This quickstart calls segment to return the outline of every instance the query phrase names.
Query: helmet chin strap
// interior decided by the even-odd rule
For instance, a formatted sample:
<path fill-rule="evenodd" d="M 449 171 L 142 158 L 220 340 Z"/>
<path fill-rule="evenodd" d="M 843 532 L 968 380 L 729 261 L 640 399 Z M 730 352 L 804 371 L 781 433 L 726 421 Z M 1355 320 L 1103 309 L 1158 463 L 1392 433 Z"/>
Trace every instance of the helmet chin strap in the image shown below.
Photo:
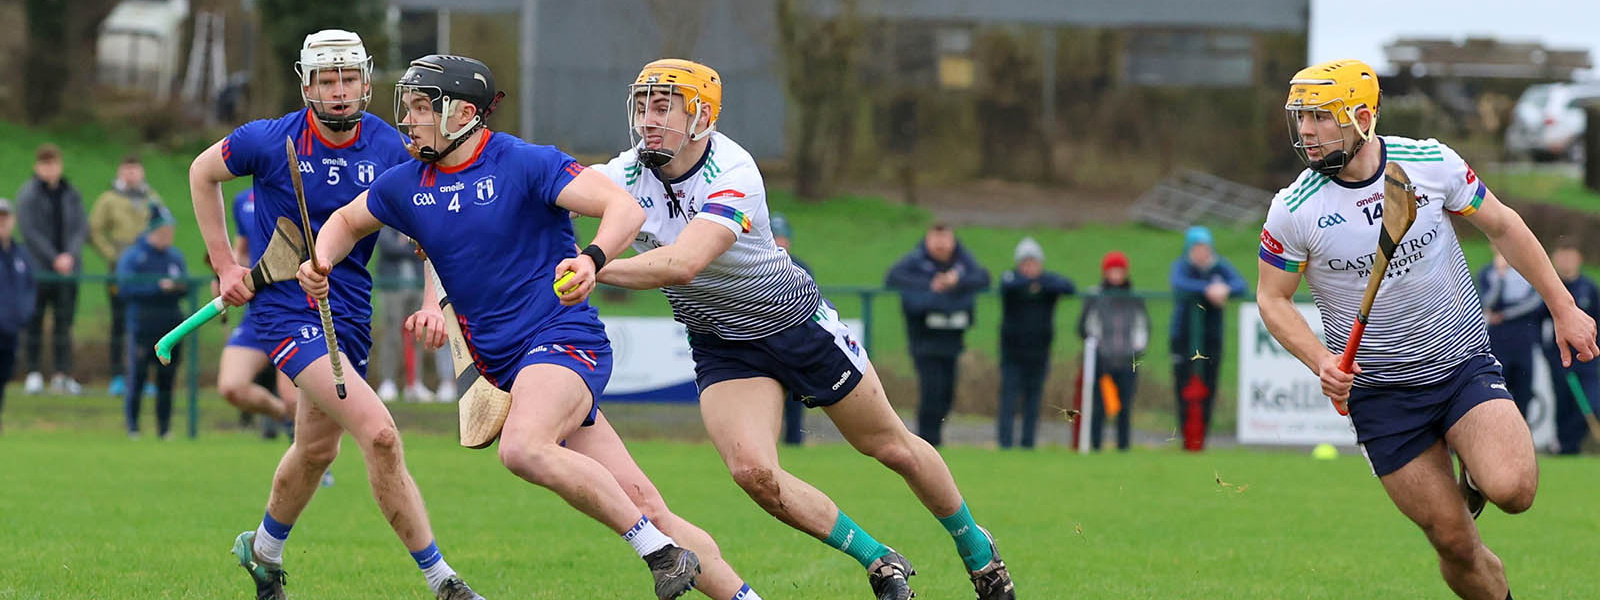
<path fill-rule="evenodd" d="M 1330 152 L 1324 158 L 1308 163 L 1308 167 L 1321 174 L 1330 177 L 1338 175 L 1351 161 L 1364 145 L 1367 140 L 1358 137 L 1354 143 L 1352 148 L 1348 153 L 1341 149 Z"/>
<path fill-rule="evenodd" d="M 699 141 L 709 135 L 713 131 L 714 125 L 697 134 L 685 134 L 685 138 L 676 150 L 669 150 L 665 148 L 653 149 L 644 147 L 644 140 L 641 139 L 637 153 L 639 162 L 646 168 L 653 170 L 661 169 L 671 162 L 680 151 L 692 141 Z M 698 125 L 700 115 L 697 109 L 692 120 L 688 125 L 686 129 L 691 132 L 695 130 Z"/>
<path fill-rule="evenodd" d="M 319 122 L 334 132 L 344 132 L 354 129 L 361 121 L 363 116 L 361 111 L 356 111 L 354 114 L 345 116 L 334 116 L 326 115 L 314 108 L 313 107 L 312 111 Z"/>

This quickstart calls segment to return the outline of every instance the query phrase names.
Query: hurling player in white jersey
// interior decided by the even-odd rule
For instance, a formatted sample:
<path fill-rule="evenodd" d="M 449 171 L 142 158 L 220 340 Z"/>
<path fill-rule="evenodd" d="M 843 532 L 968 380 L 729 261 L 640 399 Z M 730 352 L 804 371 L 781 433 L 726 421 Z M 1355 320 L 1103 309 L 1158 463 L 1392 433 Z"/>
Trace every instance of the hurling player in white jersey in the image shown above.
<path fill-rule="evenodd" d="M 633 246 L 638 255 L 607 262 L 596 277 L 601 282 L 631 289 L 663 288 L 678 320 L 688 328 L 704 425 L 737 484 L 769 514 L 853 557 L 867 570 L 874 593 L 879 600 L 903 600 L 913 595 L 906 578 L 915 573 L 908 561 L 857 526 L 828 496 L 781 468 L 776 448 L 786 387 L 811 407 L 821 407 L 854 447 L 902 475 L 919 499 L 951 533 L 980 600 L 1014 599 L 1010 576 L 989 535 L 973 519 L 947 466 L 934 448 L 908 430 L 888 402 L 872 365 L 812 279 L 773 243 L 763 181 L 749 153 L 714 129 L 721 109 L 722 83 L 714 69 L 687 60 L 665 59 L 647 64 L 629 90 L 628 100 L 633 146 L 599 169 L 629 190 L 646 210 L 646 222 Z"/>
<path fill-rule="evenodd" d="M 1531 508 L 1539 475 L 1529 429 L 1505 387 L 1498 361 L 1491 355 L 1479 300 L 1447 212 L 1461 216 L 1480 230 L 1538 290 L 1552 313 L 1563 365 L 1597 356 L 1595 322 L 1579 309 L 1553 269 L 1541 245 L 1515 211 L 1498 201 L 1460 157 L 1443 143 L 1376 135 L 1380 90 L 1374 70 L 1357 60 L 1340 60 L 1309 66 L 1292 77 L 1286 110 L 1295 147 L 1309 169 L 1273 200 L 1261 237 L 1258 295 L 1261 316 L 1274 337 L 1320 378 L 1324 394 L 1337 404 L 1345 403 L 1365 455 L 1396 507 L 1424 531 L 1436 552 L 1445 583 L 1462 598 L 1497 600 L 1512 598 L 1501 560 L 1482 543 L 1474 521 L 1486 499 L 1512 515 Z M 1384 169 L 1391 160 L 1401 165 L 1417 189 L 1417 220 L 1399 243 L 1371 313 L 1351 374 L 1337 366 L 1366 287 L 1382 219 Z M 1318 340 L 1291 300 L 1303 276 L 1307 280 L 1321 315 L 1328 347 Z M 1458 483 L 1451 466 L 1451 451 L 1461 459 L 1463 474 Z"/>

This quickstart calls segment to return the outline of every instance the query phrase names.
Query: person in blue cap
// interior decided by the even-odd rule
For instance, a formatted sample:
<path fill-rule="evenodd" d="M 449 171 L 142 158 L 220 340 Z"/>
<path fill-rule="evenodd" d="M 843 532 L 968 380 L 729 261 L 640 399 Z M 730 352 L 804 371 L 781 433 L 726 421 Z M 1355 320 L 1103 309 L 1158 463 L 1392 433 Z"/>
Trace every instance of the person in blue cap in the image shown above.
<path fill-rule="evenodd" d="M 140 432 L 138 422 L 147 373 L 153 366 L 155 373 L 157 433 L 163 439 L 169 439 L 174 383 L 180 357 L 180 346 L 173 348 L 171 363 L 164 365 L 158 362 L 153 346 L 163 334 L 178 325 L 186 316 L 180 304 L 187 292 L 187 273 L 185 257 L 173 246 L 175 221 L 169 210 L 159 205 L 152 205 L 149 227 L 121 256 L 116 265 L 118 293 L 125 305 L 127 326 L 124 340 L 126 361 L 125 414 L 129 438 L 137 439 Z"/>
<path fill-rule="evenodd" d="M 1184 449 L 1188 451 L 1202 451 L 1211 419 L 1223 349 L 1224 313 L 1228 299 L 1247 293 L 1246 284 L 1234 266 L 1215 252 L 1211 232 L 1203 226 L 1192 226 L 1185 232 L 1184 253 L 1173 262 L 1169 279 L 1173 296 L 1173 310 L 1169 340 L 1177 403 L 1177 416 Z"/>

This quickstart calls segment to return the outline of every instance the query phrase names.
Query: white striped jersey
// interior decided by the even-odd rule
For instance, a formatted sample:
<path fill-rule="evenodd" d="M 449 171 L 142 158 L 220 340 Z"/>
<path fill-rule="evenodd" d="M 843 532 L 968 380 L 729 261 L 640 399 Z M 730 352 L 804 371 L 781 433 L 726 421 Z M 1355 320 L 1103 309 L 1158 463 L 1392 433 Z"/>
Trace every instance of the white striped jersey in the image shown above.
<path fill-rule="evenodd" d="M 692 219 L 705 219 L 727 228 L 737 236 L 733 246 L 711 262 L 690 284 L 662 288 L 673 309 L 675 319 L 692 332 L 715 335 L 726 340 L 746 340 L 763 338 L 804 321 L 816 311 L 822 297 L 813 279 L 773 242 L 763 180 L 756 164 L 747 151 L 719 132 L 714 132 L 702 161 L 677 180 L 669 181 L 675 197 L 667 199 L 666 188 L 654 172 L 643 168 L 634 149 L 626 150 L 606 164 L 594 166 L 632 194 L 646 212 L 646 221 L 631 247 L 639 253 L 673 243 Z"/>
<path fill-rule="evenodd" d="M 1347 182 L 1307 170 L 1274 197 L 1261 235 L 1260 258 L 1275 268 L 1304 275 L 1321 315 L 1326 344 L 1333 353 L 1342 353 L 1354 324 L 1377 253 L 1377 241 L 1382 224 L 1383 172 L 1389 160 L 1402 166 L 1417 190 L 1417 219 L 1398 245 L 1372 309 L 1355 359 L 1364 372 L 1354 380 L 1357 387 L 1411 386 L 1438 383 L 1467 358 L 1490 351 L 1480 300 L 1447 212 L 1464 216 L 1476 212 L 1488 191 L 1473 171 L 1452 149 L 1437 141 L 1380 136 L 1384 158 L 1375 176 L 1364 182 Z"/>

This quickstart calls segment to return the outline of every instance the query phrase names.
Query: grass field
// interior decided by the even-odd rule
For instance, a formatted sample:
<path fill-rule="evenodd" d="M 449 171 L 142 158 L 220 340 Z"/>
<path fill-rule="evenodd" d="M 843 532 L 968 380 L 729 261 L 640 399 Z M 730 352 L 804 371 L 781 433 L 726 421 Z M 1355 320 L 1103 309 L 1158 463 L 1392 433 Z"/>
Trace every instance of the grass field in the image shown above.
<path fill-rule="evenodd" d="M 944 453 L 978 519 L 995 533 L 1025 599 L 1221 598 L 1449 598 L 1423 536 L 1392 507 L 1360 457 L 1349 451 L 1335 461 L 1314 461 L 1299 451 L 1229 450 L 1196 455 L 1154 449 L 1086 457 L 1057 450 L 1010 454 L 979 448 L 951 448 Z M 198 441 L 131 441 L 121 435 L 113 402 L 11 396 L 0 446 L 0 599 L 248 598 L 248 583 L 228 552 L 232 536 L 258 522 L 270 475 L 284 447 L 243 432 L 208 428 Z M 449 436 L 421 433 L 403 422 L 410 466 L 429 504 L 432 521 L 448 560 L 489 598 L 648 598 L 648 575 L 625 544 L 545 491 L 513 478 L 490 453 L 460 449 Z M 714 534 L 731 562 L 767 599 L 869 598 L 864 577 L 855 562 L 769 518 L 732 484 L 709 444 L 666 441 L 632 442 L 632 452 L 678 512 Z M 427 588 L 371 500 L 357 448 L 347 440 L 333 487 L 321 489 L 292 535 L 286 554 L 290 593 L 297 598 L 428 598 Z M 1518 598 L 1593 598 L 1600 594 L 1592 553 L 1600 526 L 1600 459 L 1543 459 L 1541 493 L 1533 511 L 1513 518 L 1490 509 L 1480 522 L 1486 539 L 1505 561 Z M 840 443 L 782 450 L 786 467 L 832 495 L 864 528 L 909 556 L 922 572 L 912 581 L 927 600 L 972 598 L 949 538 L 893 475 Z"/>

